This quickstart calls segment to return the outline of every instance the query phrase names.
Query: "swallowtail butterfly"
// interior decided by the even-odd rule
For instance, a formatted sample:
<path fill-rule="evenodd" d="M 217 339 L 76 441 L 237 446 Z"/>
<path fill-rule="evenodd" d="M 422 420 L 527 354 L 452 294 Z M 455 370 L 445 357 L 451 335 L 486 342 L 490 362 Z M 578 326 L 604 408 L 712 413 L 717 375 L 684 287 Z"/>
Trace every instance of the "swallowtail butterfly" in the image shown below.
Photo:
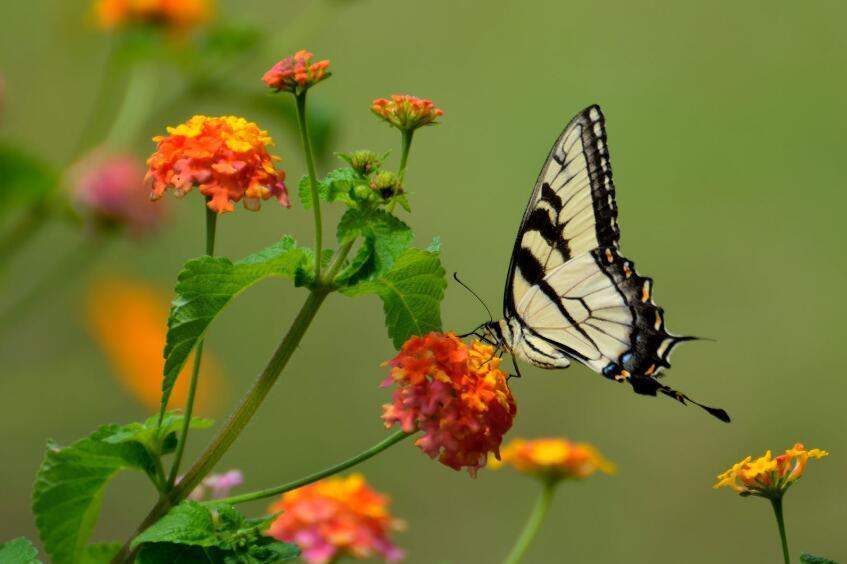
<path fill-rule="evenodd" d="M 658 381 L 661 370 L 670 367 L 669 357 L 676 344 L 693 338 L 673 335 L 666 330 L 663 311 L 652 300 L 652 279 L 637 274 L 634 264 L 619 253 L 620 233 L 616 219 L 618 214 L 603 115 L 599 106 L 592 105 L 574 117 L 554 144 L 543 166 L 520 225 L 509 268 L 504 299 L 504 319 L 481 325 L 485 338 L 516 357 L 542 368 L 565 368 L 575 359 L 609 379 L 630 384 L 636 393 L 654 396 L 661 393 L 684 403 L 694 403 L 722 421 L 730 422 L 725 410 L 702 405 Z"/>

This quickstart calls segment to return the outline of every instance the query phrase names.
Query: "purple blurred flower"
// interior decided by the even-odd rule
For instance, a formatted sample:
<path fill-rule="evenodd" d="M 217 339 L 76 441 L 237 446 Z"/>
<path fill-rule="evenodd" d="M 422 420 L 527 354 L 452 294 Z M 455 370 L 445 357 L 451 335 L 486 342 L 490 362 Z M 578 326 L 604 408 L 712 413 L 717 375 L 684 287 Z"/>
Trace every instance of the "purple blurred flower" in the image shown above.
<path fill-rule="evenodd" d="M 202 501 L 208 498 L 212 500 L 225 498 L 229 495 L 232 489 L 243 484 L 244 481 L 242 471 L 235 469 L 221 474 L 212 474 L 205 478 L 198 487 L 194 489 L 188 498 L 194 501 Z"/>

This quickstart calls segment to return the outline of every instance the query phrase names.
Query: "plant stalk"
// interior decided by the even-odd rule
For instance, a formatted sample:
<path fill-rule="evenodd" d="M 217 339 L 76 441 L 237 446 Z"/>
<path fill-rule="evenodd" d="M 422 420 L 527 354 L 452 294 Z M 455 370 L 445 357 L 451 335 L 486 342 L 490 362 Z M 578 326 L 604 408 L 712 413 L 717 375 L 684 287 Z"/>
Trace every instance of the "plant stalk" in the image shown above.
<path fill-rule="evenodd" d="M 318 182 L 314 157 L 306 117 L 306 91 L 295 95 L 299 131 L 303 148 L 309 176 L 315 227 L 315 279 L 320 280 L 322 245 L 322 224 Z"/>
<path fill-rule="evenodd" d="M 184 418 L 175 456 L 167 482 L 167 490 L 172 489 L 177 480 L 178 474 L 189 432 L 199 377 L 203 351 L 204 340 L 202 339 L 197 343 L 194 354 L 193 366 L 185 408 Z M 203 199 L 206 221 L 206 234 L 205 255 L 214 256 L 217 221 L 218 214 L 208 207 L 208 199 Z"/>
<path fill-rule="evenodd" d="M 216 500 L 208 503 L 215 503 L 238 504 L 276 496 L 299 488 L 336 474 L 367 460 L 373 457 L 413 434 L 401 430 L 393 433 L 375 445 L 353 457 L 342 462 L 296 480 L 282 485 L 232 497 Z"/>
<path fill-rule="evenodd" d="M 414 130 L 401 130 L 401 153 L 399 169 L 399 174 L 401 181 L 403 180 L 414 132 Z"/>
<path fill-rule="evenodd" d="M 778 526 L 783 554 L 785 564 L 790 564 L 790 556 L 784 522 L 782 503 L 782 497 L 780 496 L 775 498 L 770 498 L 771 502 Z"/>
<path fill-rule="evenodd" d="M 521 561 L 538 532 L 549 508 L 556 486 L 556 482 L 552 480 L 546 480 L 544 484 L 529 519 L 516 542 L 505 561 L 506 564 L 517 564 Z"/>
<path fill-rule="evenodd" d="M 225 425 L 199 459 L 186 474 L 181 482 L 156 504 L 134 534 L 133 538 L 157 521 L 172 507 L 187 497 L 211 470 L 238 437 L 266 397 L 290 359 L 329 292 L 326 288 L 318 287 L 311 291 L 287 333 L 262 372 Z M 112 562 L 116 564 L 132 562 L 136 552 L 130 547 L 132 538 L 124 546 Z"/>

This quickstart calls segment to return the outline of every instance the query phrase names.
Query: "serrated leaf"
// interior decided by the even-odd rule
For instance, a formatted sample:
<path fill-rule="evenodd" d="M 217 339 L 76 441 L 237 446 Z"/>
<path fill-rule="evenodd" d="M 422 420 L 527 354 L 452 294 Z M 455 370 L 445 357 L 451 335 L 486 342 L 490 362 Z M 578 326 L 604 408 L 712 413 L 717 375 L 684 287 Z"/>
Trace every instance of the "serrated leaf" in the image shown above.
<path fill-rule="evenodd" d="M 340 244 L 361 235 L 365 240 L 360 254 L 356 255 L 350 265 L 342 271 L 343 276 L 337 282 L 349 284 L 381 276 L 391 268 L 395 261 L 408 247 L 414 235 L 408 225 L 384 210 L 378 209 L 371 210 L 349 209 L 340 220 L 337 230 L 337 237 Z"/>
<path fill-rule="evenodd" d="M 126 427 L 117 425 L 107 425 L 101 427 L 88 437 L 79 440 L 66 447 L 61 447 L 52 442 L 48 443 L 47 453 L 37 476 L 33 494 L 33 510 L 40 536 L 46 550 L 55 564 L 78 563 L 99 514 L 104 489 L 109 480 L 120 471 L 128 469 L 142 471 L 151 476 L 155 474 L 155 464 L 145 448 L 138 442 L 109 443 L 107 438 L 126 432 Z"/>
<path fill-rule="evenodd" d="M 158 417 L 150 417 L 143 423 L 133 423 L 123 426 L 122 431 L 104 439 L 107 442 L 114 444 L 133 442 L 141 444 L 152 456 L 156 456 L 172 452 L 177 444 L 177 434 L 182 428 L 184 416 L 178 413 L 167 413 L 162 419 L 160 425 Z M 202 429 L 211 427 L 214 422 L 210 419 L 192 417 L 190 429 Z"/>
<path fill-rule="evenodd" d="M 367 294 L 377 294 L 383 302 L 386 327 L 395 347 L 399 349 L 409 337 L 441 330 L 440 304 L 447 284 L 444 270 L 440 262 L 438 252 L 413 249 L 407 249 L 394 263 L 391 269 L 383 275 L 371 280 L 341 290 L 345 295 L 352 296 Z"/>
<path fill-rule="evenodd" d="M 59 174 L 51 165 L 7 142 L 0 142 L 0 196 L 5 204 L 0 211 L 0 216 L 13 207 L 25 205 L 31 205 L 42 201 L 58 186 Z"/>
<path fill-rule="evenodd" d="M 280 542 L 262 534 L 276 516 L 271 516 L 258 519 L 247 519 L 231 506 L 224 504 L 201 504 L 191 501 L 185 501 L 174 508 L 158 522 L 139 535 L 133 542 L 133 547 L 143 546 L 137 562 L 172 562 L 177 563 L 197 561 L 191 559 L 201 556 L 211 562 L 230 563 L 261 563 L 278 562 L 295 558 L 300 554 L 296 546 Z"/>
<path fill-rule="evenodd" d="M 839 564 L 835 561 L 825 557 L 816 556 L 808 553 L 801 553 L 800 560 L 801 564 Z"/>
<path fill-rule="evenodd" d="M 109 564 L 114 557 L 115 557 L 122 547 L 121 543 L 97 543 L 86 547 L 82 553 L 80 559 L 76 564 Z"/>
<path fill-rule="evenodd" d="M 318 180 L 318 197 L 323 201 L 328 203 L 339 201 L 352 206 L 354 201 L 351 195 L 351 191 L 355 185 L 366 182 L 353 168 L 346 167 L 332 170 L 322 179 Z M 298 183 L 298 195 L 302 206 L 307 209 L 311 209 L 313 205 L 310 176 L 304 175 Z"/>
<path fill-rule="evenodd" d="M 165 410 L 176 379 L 197 343 L 203 336 L 214 319 L 233 298 L 261 280 L 271 277 L 284 277 L 293 278 L 307 255 L 303 249 L 299 248 L 291 237 L 287 236 L 277 243 L 234 263 L 227 258 L 207 256 L 187 261 L 179 275 L 169 316 L 166 343 L 164 352 L 165 360 L 162 394 L 161 413 Z"/>
<path fill-rule="evenodd" d="M 41 564 L 37 557 L 39 553 L 29 540 L 23 537 L 20 537 L 4 543 L 0 543 L 0 563 L 7 564 Z"/>

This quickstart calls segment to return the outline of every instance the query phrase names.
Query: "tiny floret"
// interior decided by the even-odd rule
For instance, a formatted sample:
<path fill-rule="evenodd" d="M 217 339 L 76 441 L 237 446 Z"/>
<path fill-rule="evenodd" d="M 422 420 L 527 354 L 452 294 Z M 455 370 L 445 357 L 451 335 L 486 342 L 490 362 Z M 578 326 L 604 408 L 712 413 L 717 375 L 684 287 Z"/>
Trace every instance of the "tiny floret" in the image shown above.
<path fill-rule="evenodd" d="M 498 468 L 508 464 L 523 473 L 534 476 L 546 481 L 557 481 L 567 479 L 584 479 L 598 471 L 607 474 L 614 474 L 616 466 L 607 460 L 591 445 L 584 443 L 575 443 L 563 438 L 541 438 L 532 440 L 516 439 L 511 441 L 502 449 L 500 461 L 491 460 L 491 468 Z"/>
<path fill-rule="evenodd" d="M 828 452 L 818 449 L 805 450 L 803 444 L 797 442 L 793 448 L 786 450 L 784 454 L 773 457 L 770 450 L 755 460 L 748 456 L 717 477 L 718 481 L 713 488 L 728 487 L 743 496 L 753 495 L 773 499 L 781 497 L 788 488 L 802 476 L 809 459 L 818 459 L 828 456 Z"/>
<path fill-rule="evenodd" d="M 287 57 L 278 62 L 262 76 L 262 80 L 270 87 L 278 91 L 284 91 L 299 95 L 318 83 L 330 77 L 331 73 L 327 70 L 330 64 L 330 60 L 322 60 L 314 63 L 310 62 L 314 54 L 304 50 L 300 50 L 293 55 Z"/>
<path fill-rule="evenodd" d="M 246 209 L 259 210 L 262 201 L 274 196 L 283 206 L 290 207 L 287 190 L 284 183 L 285 173 L 273 164 L 279 158 L 268 154 L 268 148 L 273 144 L 270 136 L 255 124 L 239 117 L 228 116 L 220 117 L 194 116 L 182 125 L 167 128 L 169 135 L 153 137 L 158 146 L 156 151 L 147 161 L 149 167 L 146 180 L 151 190 L 151 199 L 160 199 L 167 189 L 173 189 L 176 197 L 182 197 L 196 185 L 208 201 L 207 207 L 220 214 L 234 211 L 233 202 L 243 201 Z"/>
<path fill-rule="evenodd" d="M 412 337 L 403 346 L 399 354 L 386 364 L 391 366 L 391 375 L 383 382 L 383 386 L 396 385 L 392 403 L 384 406 L 383 420 L 387 428 L 397 423 L 406 433 L 420 430 L 424 434 L 414 443 L 429 456 L 456 470 L 466 468 L 473 477 L 486 463 L 490 454 L 499 459 L 499 450 L 504 434 L 511 428 L 517 408 L 507 383 L 507 376 L 499 368 L 500 361 L 493 347 L 476 340 L 469 347 L 452 333 L 434 333 Z"/>
<path fill-rule="evenodd" d="M 267 534 L 279 540 L 296 543 L 302 550 L 302 557 L 308 564 L 324 564 L 338 561 L 345 558 L 364 559 L 379 557 L 388 562 L 396 562 L 404 559 L 404 553 L 394 545 L 389 536 L 392 531 L 403 529 L 404 523 L 392 517 L 388 507 L 390 498 L 371 489 L 360 474 L 354 474 L 348 477 L 332 477 L 283 494 L 279 501 L 269 508 L 270 513 L 282 512 L 271 525 Z"/>
<path fill-rule="evenodd" d="M 398 129 L 406 131 L 411 131 L 423 126 L 437 124 L 437 119 L 443 115 L 443 111 L 435 106 L 432 100 L 419 98 L 408 95 L 392 95 L 390 100 L 383 98 L 377 99 L 372 102 L 371 109 L 374 114 Z"/>

